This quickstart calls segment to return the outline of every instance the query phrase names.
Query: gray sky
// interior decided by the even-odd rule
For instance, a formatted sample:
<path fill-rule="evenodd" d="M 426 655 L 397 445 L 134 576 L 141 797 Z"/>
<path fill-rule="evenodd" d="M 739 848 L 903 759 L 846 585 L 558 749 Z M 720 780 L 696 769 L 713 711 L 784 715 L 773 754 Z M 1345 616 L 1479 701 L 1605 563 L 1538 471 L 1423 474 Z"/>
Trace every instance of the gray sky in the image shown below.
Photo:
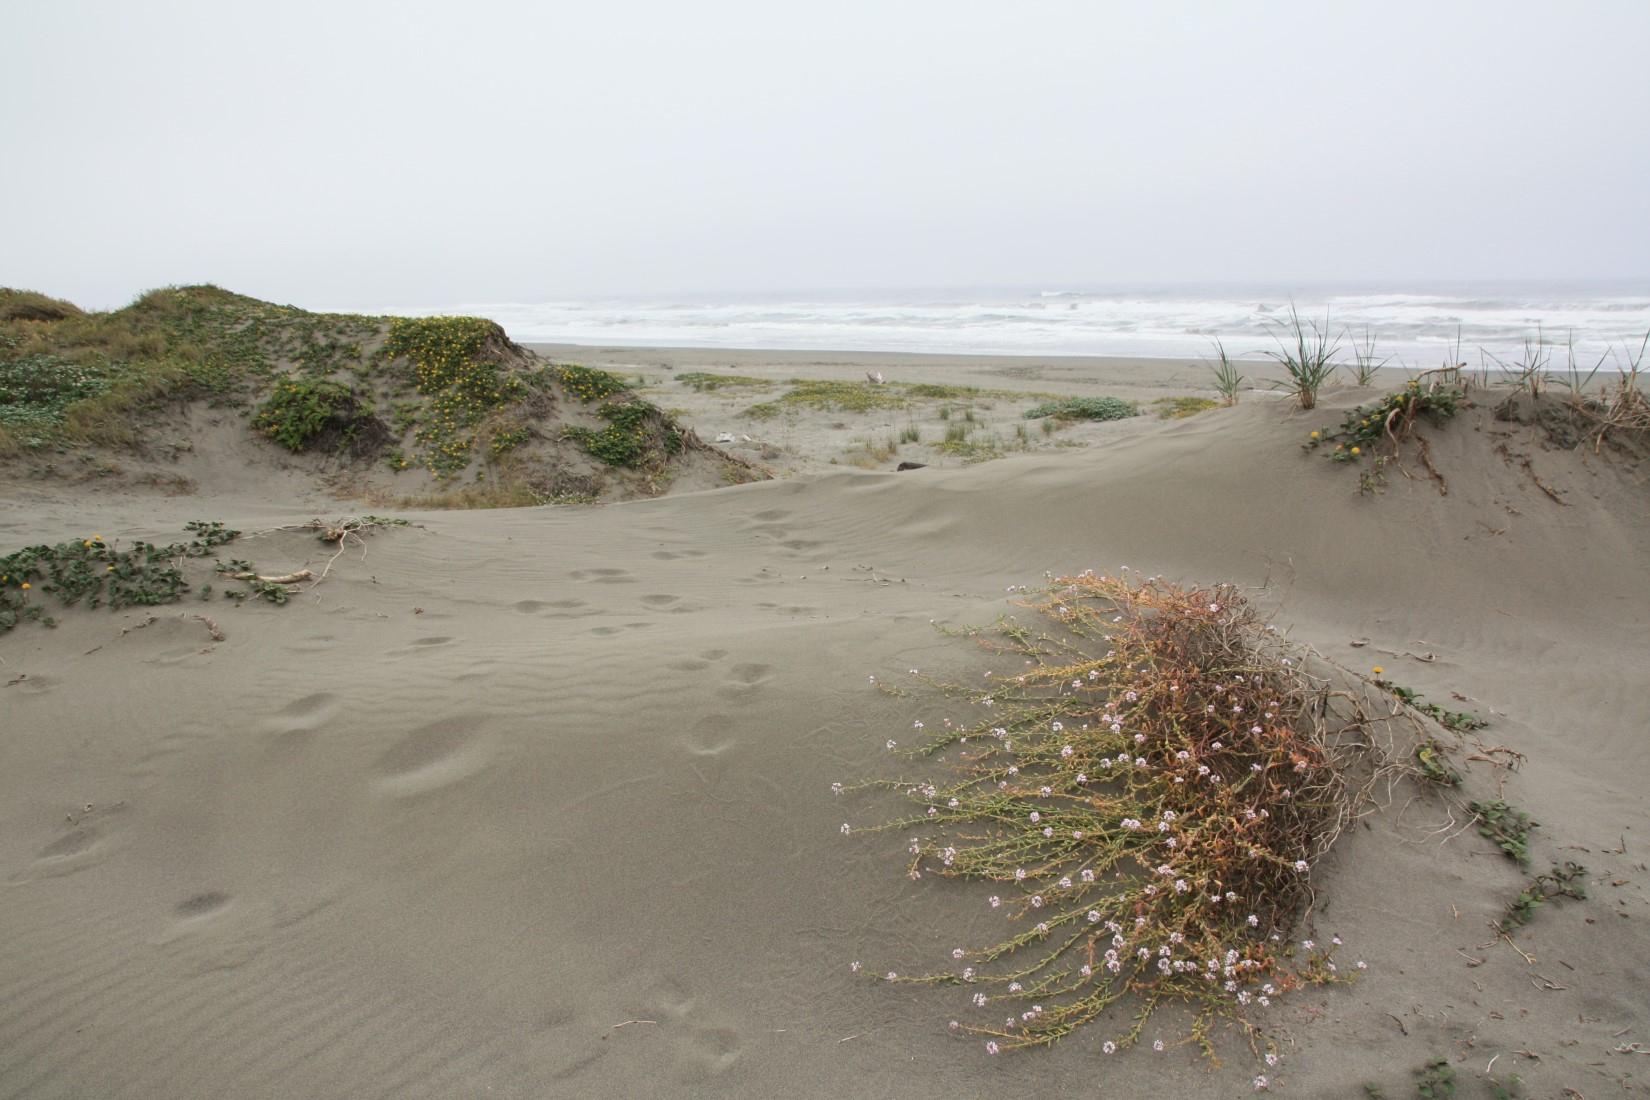
<path fill-rule="evenodd" d="M 636 294 L 874 287 L 1628 277 L 1650 276 L 1650 3 L 1156 3 L 904 2 L 484 3 L 8 3 L 0 4 L 0 281 L 110 307 L 156 284 L 208 281 L 283 302 L 379 305 Z"/>

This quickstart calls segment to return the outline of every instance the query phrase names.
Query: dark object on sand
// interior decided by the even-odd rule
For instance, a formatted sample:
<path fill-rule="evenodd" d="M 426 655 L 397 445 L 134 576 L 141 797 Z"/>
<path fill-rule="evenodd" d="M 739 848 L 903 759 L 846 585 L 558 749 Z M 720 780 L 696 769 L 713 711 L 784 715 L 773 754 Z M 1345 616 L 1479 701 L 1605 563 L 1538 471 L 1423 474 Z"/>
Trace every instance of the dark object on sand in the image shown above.
<path fill-rule="evenodd" d="M 897 471 L 904 471 L 925 468 L 926 464 L 917 462 L 903 461 L 897 465 Z"/>

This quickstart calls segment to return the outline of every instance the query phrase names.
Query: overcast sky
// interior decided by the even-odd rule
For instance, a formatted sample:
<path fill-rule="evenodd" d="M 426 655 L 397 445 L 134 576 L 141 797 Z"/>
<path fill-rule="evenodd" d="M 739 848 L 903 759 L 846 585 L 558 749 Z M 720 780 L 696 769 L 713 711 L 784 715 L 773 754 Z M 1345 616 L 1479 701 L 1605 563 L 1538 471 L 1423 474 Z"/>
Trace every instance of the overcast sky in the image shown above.
<path fill-rule="evenodd" d="M 206 281 L 299 305 L 377 305 L 869 287 L 1650 277 L 1650 3 L 1143 3 L 805 2 L 531 3 L 0 2 L 0 281 L 111 307 L 154 285 Z"/>

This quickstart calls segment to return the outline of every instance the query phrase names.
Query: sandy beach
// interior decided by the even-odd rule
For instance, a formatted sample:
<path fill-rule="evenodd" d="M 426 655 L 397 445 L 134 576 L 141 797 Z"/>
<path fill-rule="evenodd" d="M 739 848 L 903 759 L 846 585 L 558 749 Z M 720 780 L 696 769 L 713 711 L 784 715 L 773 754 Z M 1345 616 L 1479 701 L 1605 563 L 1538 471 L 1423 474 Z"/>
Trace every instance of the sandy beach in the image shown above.
<path fill-rule="evenodd" d="M 0 487 L 0 550 L 65 539 L 172 540 L 188 520 L 219 519 L 248 534 L 230 549 L 267 567 L 328 573 L 280 607 L 249 601 L 58 613 L 55 630 L 23 623 L 0 642 L 0 1097 L 775 1097 L 1189 1096 L 1246 1096 L 1258 1071 L 1286 1096 L 1412 1096 L 1416 1069 L 1443 1058 L 1467 1097 L 1518 1076 L 1525 1097 L 1639 1096 L 1649 1086 L 1650 818 L 1645 657 L 1650 651 L 1650 468 L 1632 454 L 1556 447 L 1537 425 L 1495 418 L 1496 387 L 1426 437 L 1448 493 L 1413 462 L 1375 494 L 1301 441 L 1385 390 L 1331 387 L 1313 413 L 1254 389 L 1236 406 L 1163 419 L 1154 400 L 1214 395 L 1197 362 L 544 347 L 540 353 L 617 372 L 698 434 L 776 475 L 772 480 L 609 505 L 461 511 L 366 508 L 290 471 L 269 482 L 229 451 L 191 456 L 191 494 L 13 476 Z M 969 1006 L 961 988 L 888 985 L 869 973 L 946 965 L 949 950 L 999 934 L 984 884 L 905 877 L 904 835 L 839 830 L 888 817 L 900 801 L 831 788 L 899 770 L 884 741 L 951 715 L 942 697 L 875 690 L 913 670 L 972 681 L 1002 662 L 944 629 L 987 625 L 1012 609 L 1008 586 L 1123 566 L 1187 583 L 1243 585 L 1279 629 L 1356 678 L 1380 664 L 1392 680 L 1489 720 L 1485 729 L 1444 737 L 1470 790 L 1529 812 L 1532 868 L 1584 863 L 1589 900 L 1550 902 L 1513 938 L 1491 927 L 1528 876 L 1423 788 L 1403 783 L 1312 871 L 1317 903 L 1297 937 L 1344 941 L 1338 960 L 1367 962 L 1354 983 L 1309 988 L 1279 1002 L 1261 1022 L 1284 1054 L 1271 1070 L 1228 1034 L 1213 1062 L 1188 1045 L 1171 1012 L 1153 1019 L 1140 1047 L 1107 1057 L 1093 1028 L 1047 1049 L 994 1058 L 945 1027 Z M 861 381 L 870 371 L 896 383 L 975 387 L 982 392 L 857 413 L 790 404 L 766 420 L 742 415 L 798 379 Z M 1048 393 L 1140 401 L 1143 416 L 1044 432 L 1022 413 Z M 412 521 L 335 549 L 292 525 L 369 510 Z M 950 454 L 937 445 L 960 422 L 993 453 Z M 704 391 L 680 380 L 695 371 L 756 380 Z"/>

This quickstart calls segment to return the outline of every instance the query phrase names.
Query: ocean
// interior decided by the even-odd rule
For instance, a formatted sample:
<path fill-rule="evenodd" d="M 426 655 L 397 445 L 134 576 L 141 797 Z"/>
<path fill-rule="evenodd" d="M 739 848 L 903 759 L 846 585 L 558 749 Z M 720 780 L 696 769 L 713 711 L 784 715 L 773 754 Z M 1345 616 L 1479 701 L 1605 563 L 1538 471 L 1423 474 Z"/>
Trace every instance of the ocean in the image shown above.
<path fill-rule="evenodd" d="M 409 315 L 464 313 L 495 319 L 517 341 L 629 346 L 669 346 L 1000 354 L 1194 358 L 1210 356 L 1218 339 L 1232 357 L 1256 358 L 1279 348 L 1293 307 L 1303 320 L 1326 328 L 1341 345 L 1336 359 L 1349 362 L 1372 340 L 1374 360 L 1411 368 L 1463 362 L 1474 368 L 1497 360 L 1514 365 L 1533 353 L 1549 355 L 1553 369 L 1563 369 L 1572 355 L 1581 368 L 1619 369 L 1639 350 L 1650 328 L 1650 283 L 1539 288 L 1521 287 L 1299 292 L 1259 288 L 1135 291 L 1036 288 L 970 292 L 833 294 L 786 297 L 732 296 L 721 299 L 472 302 L 388 310 Z"/>

